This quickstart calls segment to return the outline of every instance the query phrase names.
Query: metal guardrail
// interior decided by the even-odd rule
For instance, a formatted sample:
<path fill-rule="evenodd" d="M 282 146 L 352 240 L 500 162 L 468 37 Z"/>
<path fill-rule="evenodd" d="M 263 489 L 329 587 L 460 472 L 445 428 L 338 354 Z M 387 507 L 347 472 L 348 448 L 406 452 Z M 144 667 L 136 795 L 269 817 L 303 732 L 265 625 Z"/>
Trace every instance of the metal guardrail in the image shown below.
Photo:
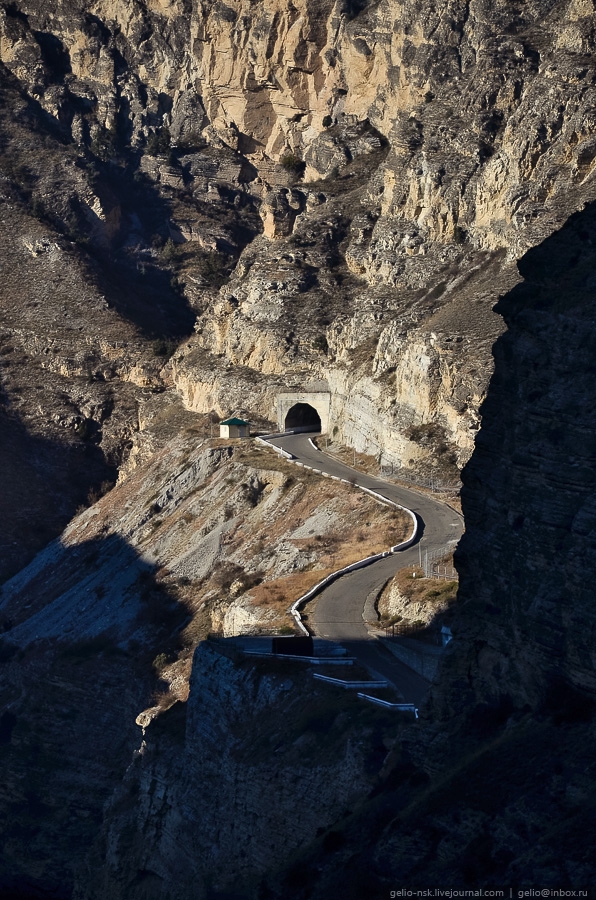
<path fill-rule="evenodd" d="M 423 626 L 415 625 L 410 622 L 405 623 L 397 622 L 398 623 L 393 623 L 384 627 L 385 633 L 385 637 L 394 637 L 405 636 L 419 632 L 428 626 L 424 625 Z"/>
<path fill-rule="evenodd" d="M 289 660 L 306 662 L 313 665 L 353 665 L 356 660 L 352 657 L 342 657 L 338 656 L 330 657 L 315 657 L 294 655 L 283 653 L 273 653 L 273 651 L 261 651 L 238 648 L 241 652 L 248 656 L 254 656 L 264 658 L 271 658 L 285 660 Z"/>
<path fill-rule="evenodd" d="M 261 437 L 255 437 L 254 440 L 259 443 L 267 447 L 271 448 L 280 455 L 284 458 L 290 460 L 294 460 L 294 456 L 290 453 L 282 448 L 276 446 L 265 439 Z M 265 437 L 272 437 L 277 435 L 268 435 Z"/>
<path fill-rule="evenodd" d="M 374 689 L 387 688 L 389 685 L 388 681 L 384 680 L 374 681 L 349 681 L 335 678 L 317 673 L 313 673 L 313 678 L 348 689 L 354 689 L 363 688 Z"/>
<path fill-rule="evenodd" d="M 401 703 L 394 703 L 359 692 L 357 695 L 359 698 L 364 699 L 387 708 L 391 708 L 400 711 L 413 712 L 416 719 L 420 716 L 418 715 L 419 711 L 417 707 L 413 704 Z"/>
<path fill-rule="evenodd" d="M 366 566 L 389 555 L 409 547 L 416 540 L 418 529 L 418 522 L 416 516 L 411 510 L 368 488 L 360 486 L 352 479 L 344 479 L 337 476 L 327 475 L 333 479 L 360 489 L 380 502 L 402 510 L 410 516 L 413 525 L 412 532 L 409 538 L 381 553 L 373 555 L 332 573 L 296 600 L 289 610 L 302 634 L 309 635 L 308 629 L 304 626 L 299 611 L 300 607 L 339 577 L 350 572 Z M 277 451 L 282 450 L 269 442 L 266 438 L 280 435 L 268 435 L 254 439 L 265 445 L 271 447 Z M 319 470 L 298 461 L 289 455 L 296 465 L 319 474 L 324 474 Z M 311 440 L 311 445 L 317 449 Z"/>

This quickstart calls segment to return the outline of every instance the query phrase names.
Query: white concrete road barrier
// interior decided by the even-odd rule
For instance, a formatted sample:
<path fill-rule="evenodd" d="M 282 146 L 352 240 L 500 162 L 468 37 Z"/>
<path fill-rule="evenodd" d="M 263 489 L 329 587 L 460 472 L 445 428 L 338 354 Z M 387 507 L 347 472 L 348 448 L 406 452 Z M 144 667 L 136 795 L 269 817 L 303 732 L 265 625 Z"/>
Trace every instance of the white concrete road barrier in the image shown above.
<path fill-rule="evenodd" d="M 290 609 L 290 613 L 294 618 L 298 627 L 303 634 L 308 635 L 309 633 L 303 623 L 298 609 L 335 580 L 343 575 L 369 565 L 392 554 L 408 548 L 416 539 L 418 531 L 418 522 L 416 516 L 411 510 L 368 488 L 359 485 L 353 480 L 341 479 L 337 476 L 328 476 L 365 492 L 384 505 L 388 505 L 401 510 L 408 514 L 412 522 L 412 532 L 406 540 L 381 553 L 367 557 L 330 574 L 294 602 Z M 278 433 L 255 438 L 260 443 L 272 448 L 294 462 L 294 464 L 317 474 L 327 474 L 319 470 L 298 461 L 289 453 L 269 442 L 267 438 L 282 436 Z M 318 451 L 318 447 L 308 438 L 314 449 Z"/>

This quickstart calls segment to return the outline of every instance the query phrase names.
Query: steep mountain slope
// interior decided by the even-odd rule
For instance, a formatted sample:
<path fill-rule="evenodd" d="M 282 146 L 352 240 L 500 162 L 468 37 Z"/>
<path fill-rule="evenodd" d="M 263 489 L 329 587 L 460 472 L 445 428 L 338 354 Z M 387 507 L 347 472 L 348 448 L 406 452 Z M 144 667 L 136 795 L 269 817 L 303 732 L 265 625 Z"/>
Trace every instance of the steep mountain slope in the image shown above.
<path fill-rule="evenodd" d="M 109 265 L 139 273 L 140 306 L 106 297 L 126 320 L 146 325 L 147 298 L 165 261 L 176 274 L 175 290 L 158 337 L 190 325 L 179 302 L 183 296 L 197 314 L 196 337 L 178 354 L 171 373 L 186 402 L 198 411 L 226 413 L 232 405 L 275 421 L 275 392 L 310 380 L 331 389 L 333 424 L 342 440 L 408 468 L 429 464 L 440 445 L 460 467 L 469 456 L 491 367 L 490 349 L 502 326 L 491 306 L 517 279 L 514 261 L 594 196 L 594 25 L 591 4 L 457 2 L 432 6 L 378 2 L 268 4 L 196 2 L 82 4 L 66 0 L 52 6 L 27 0 L 3 7 L 0 57 L 33 111 L 60 140 L 71 173 L 57 194 L 55 176 L 17 158 L 13 166 L 31 166 L 30 209 L 106 253 Z M 413 429 L 422 422 L 436 425 L 434 447 L 421 445 Z"/>
<path fill-rule="evenodd" d="M 60 898 L 71 896 L 76 880 L 86 896 L 91 886 L 86 873 L 99 867 L 86 858 L 100 838 L 98 824 L 114 791 L 121 787 L 132 759 L 165 726 L 154 777 L 162 778 L 163 752 L 170 756 L 173 768 L 204 781 L 203 807 L 195 809 L 193 788 L 182 780 L 172 789 L 181 796 L 189 789 L 188 814 L 200 821 L 221 787 L 218 777 L 223 715 L 233 695 L 232 729 L 239 710 L 245 709 L 242 738 L 230 733 L 228 780 L 239 783 L 244 762 L 234 762 L 266 709 L 280 718 L 273 733 L 283 742 L 284 701 L 291 697 L 300 714 L 288 750 L 285 774 L 280 771 L 279 786 L 290 776 L 302 720 L 316 715 L 307 713 L 313 694 L 310 674 L 294 673 L 290 682 L 282 670 L 272 680 L 248 662 L 236 673 L 236 666 L 222 659 L 217 645 L 209 652 L 201 643 L 214 630 L 223 636 L 261 630 L 294 633 L 289 605 L 331 570 L 386 548 L 410 533 L 410 521 L 351 487 L 303 473 L 273 453 L 209 438 L 209 425 L 173 401 L 166 416 L 160 395 L 145 401 L 143 412 L 146 427 L 136 436 L 128 476 L 92 506 L 76 515 L 59 539 L 52 542 L 0 589 L 0 758 L 4 775 L 0 792 L 0 891 L 12 896 L 49 893 Z M 260 875 L 265 864 L 280 864 L 288 847 L 294 849 L 342 810 L 351 796 L 367 793 L 381 764 L 378 726 L 394 734 L 391 718 L 358 712 L 359 703 L 347 702 L 356 716 L 340 718 L 333 743 L 342 758 L 315 763 L 320 769 L 312 788 L 320 795 L 327 781 L 326 811 L 314 809 L 292 835 L 280 829 L 277 840 L 266 835 L 271 822 L 259 825 L 260 862 L 248 863 L 241 852 L 229 868 L 231 878 L 246 870 Z M 242 802 L 242 787 L 236 793 L 236 821 L 252 833 L 270 805 L 262 786 L 270 776 L 267 741 L 251 801 Z M 219 863 L 201 826 L 188 837 L 198 856 L 184 877 L 215 879 Z M 200 706 L 203 691 L 211 691 L 219 720 L 215 740 L 201 713 L 186 711 L 190 676 L 196 681 Z M 113 897 L 136 881 L 139 861 L 130 850 L 130 869 L 119 850 L 115 871 L 101 875 L 115 884 L 100 890 Z M 186 765 L 179 755 L 188 714 L 193 760 Z M 119 831 L 122 808 L 115 796 L 105 833 Z M 321 716 L 332 723 L 340 712 L 321 691 Z M 211 809 L 221 828 L 233 831 L 225 804 Z M 127 829 L 132 835 L 139 805 L 131 803 Z M 207 765 L 210 775 L 190 775 L 190 767 Z M 263 707 L 253 708 L 251 697 L 263 695 Z M 159 843 L 164 837 L 156 821 L 151 827 Z"/>
<path fill-rule="evenodd" d="M 384 896 L 398 884 L 442 883 L 583 886 L 595 878 L 589 836 L 595 803 L 590 749 L 594 732 L 593 334 L 596 126 L 596 17 L 591 0 L 379 2 L 120 0 L 20 0 L 0 5 L 0 355 L 1 571 L 3 619 L 0 745 L 4 765 L 1 888 L 14 895 L 95 898 L 217 897 L 235 886 L 246 897 Z M 305 675 L 250 666 L 222 648 L 195 646 L 213 624 L 232 630 L 266 620 L 253 577 L 292 578 L 292 563 L 314 564 L 315 549 L 290 514 L 267 559 L 260 501 L 313 511 L 318 492 L 287 481 L 287 472 L 196 445 L 209 436 L 209 416 L 237 411 L 263 426 L 275 421 L 277 393 L 310 386 L 330 391 L 334 437 L 416 474 L 436 470 L 456 481 L 463 464 L 466 535 L 457 558 L 462 577 L 450 648 L 422 719 L 414 729 L 313 688 Z M 265 788 L 275 770 L 273 801 Z"/>

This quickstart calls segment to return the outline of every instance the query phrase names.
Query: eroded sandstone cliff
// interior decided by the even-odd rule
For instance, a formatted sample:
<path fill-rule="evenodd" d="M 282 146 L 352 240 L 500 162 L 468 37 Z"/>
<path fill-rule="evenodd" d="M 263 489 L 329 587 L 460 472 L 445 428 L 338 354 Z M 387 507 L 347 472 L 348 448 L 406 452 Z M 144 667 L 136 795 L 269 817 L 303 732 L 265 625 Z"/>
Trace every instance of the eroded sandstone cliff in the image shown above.
<path fill-rule="evenodd" d="M 334 427 L 342 440 L 408 468 L 431 462 L 434 454 L 411 438 L 412 427 L 431 422 L 441 430 L 454 475 L 470 454 L 491 365 L 490 348 L 502 327 L 491 306 L 517 279 L 514 261 L 593 197 L 594 125 L 594 25 L 591 4 L 528 3 L 521 5 L 458 2 L 431 7 L 389 1 L 280 4 L 187 2 L 84 5 L 67 0 L 48 7 L 25 0 L 3 7 L 0 57 L 18 88 L 68 148 L 72 176 L 57 198 L 49 177 L 34 170 L 28 201 L 35 216 L 48 207 L 58 228 L 75 229 L 93 244 L 155 277 L 157 248 L 165 239 L 179 288 L 197 313 L 196 337 L 180 353 L 171 375 L 193 409 L 228 413 L 230 405 L 241 407 L 275 421 L 275 391 L 315 379 L 330 386 Z M 229 365 L 242 368 L 228 383 Z M 125 189 L 134 174 L 138 193 Z"/>

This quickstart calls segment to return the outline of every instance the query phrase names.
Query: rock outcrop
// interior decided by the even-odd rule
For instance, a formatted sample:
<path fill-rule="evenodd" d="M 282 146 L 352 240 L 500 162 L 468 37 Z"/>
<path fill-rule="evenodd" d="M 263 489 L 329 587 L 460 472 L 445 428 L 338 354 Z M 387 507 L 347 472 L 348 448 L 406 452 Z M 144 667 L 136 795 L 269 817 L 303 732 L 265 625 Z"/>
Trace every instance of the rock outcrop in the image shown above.
<path fill-rule="evenodd" d="M 326 829 L 372 788 L 388 751 L 376 742 L 395 733 L 396 720 L 365 707 L 354 697 L 335 698 L 332 687 L 316 685 L 305 669 L 272 662 L 256 667 L 252 661 L 233 659 L 234 649 L 205 643 L 196 652 L 188 702 L 171 707 L 147 726 L 130 768 L 106 811 L 104 830 L 81 874 L 76 898 L 136 898 L 164 895 L 174 898 L 203 897 L 218 891 L 252 892 L 266 871 L 277 868 L 302 845 Z M 257 741 L 253 733 L 256 721 L 262 723 Z"/>
<path fill-rule="evenodd" d="M 524 281 L 501 299 L 497 307 L 509 329 L 495 344 L 495 370 L 482 411 L 483 422 L 471 461 L 465 469 L 462 505 L 466 519 L 466 533 L 458 551 L 462 576 L 460 602 L 465 605 L 465 640 L 475 645 L 474 662 L 467 676 L 473 691 L 494 703 L 507 696 L 515 707 L 538 706 L 558 679 L 572 695 L 574 690 L 596 692 L 594 653 L 591 640 L 593 540 L 595 490 L 594 471 L 594 367 L 592 357 L 594 334 L 593 266 L 596 213 L 593 204 L 571 218 L 563 229 L 526 254 L 519 266 Z"/>
<path fill-rule="evenodd" d="M 195 345 L 253 373 L 253 413 L 272 419 L 272 373 L 291 385 L 306 378 L 327 380 L 337 396 L 331 414 L 340 439 L 406 468 L 430 464 L 431 456 L 408 440 L 407 429 L 430 422 L 442 428 L 459 467 L 469 457 L 491 368 L 489 349 L 502 327 L 491 306 L 516 280 L 514 261 L 593 197 L 594 121 L 593 12 L 588 4 L 573 4 L 569 11 L 538 1 L 513 12 L 509 4 L 459 3 L 429 7 L 413 4 L 301 1 L 287 10 L 272 0 L 257 10 L 245 0 L 215 2 L 84 5 L 64 0 L 51 9 L 31 1 L 3 8 L 0 58 L 15 81 L 72 148 L 78 166 L 101 163 L 93 180 L 83 179 L 50 205 L 58 209 L 68 195 L 78 210 L 76 227 L 98 247 L 125 246 L 137 266 L 147 266 L 152 242 L 169 235 L 181 252 L 172 255 L 178 284 L 199 316 L 197 339 L 188 349 L 184 381 L 195 381 L 193 408 L 216 406 L 201 365 L 194 367 Z M 161 223 L 149 223 L 140 196 L 121 202 L 113 162 L 161 198 Z M 48 178 L 30 189 L 38 210 L 47 193 Z M 239 406 L 246 384 L 240 379 L 227 402 Z"/>

